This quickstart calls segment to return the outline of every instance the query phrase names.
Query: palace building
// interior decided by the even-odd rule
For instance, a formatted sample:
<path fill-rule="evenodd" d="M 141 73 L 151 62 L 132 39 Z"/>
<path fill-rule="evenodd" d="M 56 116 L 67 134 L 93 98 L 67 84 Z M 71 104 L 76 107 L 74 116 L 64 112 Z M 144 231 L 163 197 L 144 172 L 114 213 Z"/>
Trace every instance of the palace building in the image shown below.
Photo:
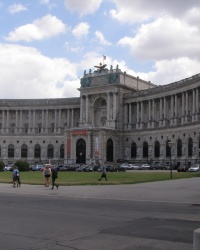
<path fill-rule="evenodd" d="M 171 161 L 175 164 L 191 164 L 200 160 L 200 100 L 199 96 L 200 84 L 200 74 L 195 75 L 177 82 L 159 86 L 122 72 L 119 68 L 113 69 L 111 65 L 110 69 L 100 67 L 95 71 L 84 72 L 80 82 L 80 98 L 37 99 L 0 100 L 0 158 L 6 163 L 13 163 L 20 158 L 32 164 L 42 162 L 63 163 L 67 164 L 76 163 L 90 163 L 95 160 L 114 162 L 120 161 L 137 162 L 143 162 L 158 161 L 164 163 Z"/>

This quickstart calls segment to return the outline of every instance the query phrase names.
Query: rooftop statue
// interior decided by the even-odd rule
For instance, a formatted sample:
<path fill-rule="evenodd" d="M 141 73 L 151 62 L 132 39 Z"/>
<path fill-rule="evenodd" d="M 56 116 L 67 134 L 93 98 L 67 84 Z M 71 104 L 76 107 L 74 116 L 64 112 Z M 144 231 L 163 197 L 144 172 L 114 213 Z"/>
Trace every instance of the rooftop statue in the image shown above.
<path fill-rule="evenodd" d="M 99 69 L 99 71 L 104 70 L 107 65 L 108 64 L 103 64 L 103 66 L 101 62 L 99 65 L 100 66 L 93 66 Z"/>

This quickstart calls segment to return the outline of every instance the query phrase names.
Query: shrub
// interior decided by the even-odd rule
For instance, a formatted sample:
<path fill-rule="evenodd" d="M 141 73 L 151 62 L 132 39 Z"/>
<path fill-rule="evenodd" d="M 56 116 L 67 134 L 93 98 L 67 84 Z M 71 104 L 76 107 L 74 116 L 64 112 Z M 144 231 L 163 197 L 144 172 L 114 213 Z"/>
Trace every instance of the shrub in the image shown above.
<path fill-rule="evenodd" d="M 5 166 L 4 162 L 2 161 L 0 161 L 0 171 L 3 171 L 3 169 Z"/>
<path fill-rule="evenodd" d="M 15 166 L 17 166 L 20 172 L 21 171 L 29 171 L 29 164 L 25 161 L 21 160 L 17 160 L 14 165 Z"/>

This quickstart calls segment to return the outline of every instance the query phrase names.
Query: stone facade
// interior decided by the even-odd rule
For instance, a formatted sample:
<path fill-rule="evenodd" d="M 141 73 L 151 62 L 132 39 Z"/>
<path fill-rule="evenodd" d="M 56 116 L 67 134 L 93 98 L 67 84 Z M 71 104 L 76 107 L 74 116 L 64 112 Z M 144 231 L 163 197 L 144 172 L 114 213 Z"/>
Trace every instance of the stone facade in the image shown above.
<path fill-rule="evenodd" d="M 31 100 L 0 100 L 0 157 L 6 163 L 21 159 L 26 160 L 30 163 L 42 162 L 65 163 L 88 163 L 95 160 L 116 162 L 120 159 L 124 161 L 137 162 L 144 162 L 155 161 L 168 162 L 172 160 L 174 164 L 193 163 L 199 160 L 200 136 L 200 102 L 199 98 L 200 80 L 200 74 L 163 86 L 158 86 L 127 74 L 118 68 L 105 69 L 87 73 L 85 71 L 80 83 L 80 97 L 74 98 Z"/>

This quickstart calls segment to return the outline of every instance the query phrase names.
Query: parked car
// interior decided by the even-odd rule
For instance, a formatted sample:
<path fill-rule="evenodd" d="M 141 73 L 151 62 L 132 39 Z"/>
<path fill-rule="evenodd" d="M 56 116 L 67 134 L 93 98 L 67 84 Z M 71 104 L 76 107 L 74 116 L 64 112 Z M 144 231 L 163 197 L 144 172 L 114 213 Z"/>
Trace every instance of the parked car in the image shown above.
<path fill-rule="evenodd" d="M 36 167 L 36 165 L 32 165 L 29 167 L 30 171 L 38 171 Z"/>
<path fill-rule="evenodd" d="M 36 165 L 36 171 L 43 171 L 45 167 L 43 166 L 45 165 Z"/>
<path fill-rule="evenodd" d="M 128 164 L 127 162 L 122 164 L 121 163 L 120 167 L 125 169 L 126 170 L 130 170 L 130 164 Z"/>
<path fill-rule="evenodd" d="M 57 170 L 60 171 L 67 171 L 67 166 L 63 165 L 57 165 Z"/>
<path fill-rule="evenodd" d="M 3 169 L 3 171 L 12 171 L 13 169 L 13 165 L 6 165 Z"/>
<path fill-rule="evenodd" d="M 198 164 L 194 164 L 187 170 L 190 172 L 196 172 L 200 171 L 200 165 Z"/>
<path fill-rule="evenodd" d="M 159 162 L 155 162 L 151 164 L 149 169 L 154 170 L 166 170 L 166 167 L 160 163 Z"/>
<path fill-rule="evenodd" d="M 150 165 L 148 164 L 143 164 L 138 168 L 141 170 L 149 170 L 150 169 Z"/>
<path fill-rule="evenodd" d="M 183 165 L 182 165 L 177 168 L 177 172 L 187 172 L 189 168 L 189 166 Z"/>
<path fill-rule="evenodd" d="M 137 164 L 129 164 L 129 170 L 138 170 L 139 169 L 139 165 Z"/>

